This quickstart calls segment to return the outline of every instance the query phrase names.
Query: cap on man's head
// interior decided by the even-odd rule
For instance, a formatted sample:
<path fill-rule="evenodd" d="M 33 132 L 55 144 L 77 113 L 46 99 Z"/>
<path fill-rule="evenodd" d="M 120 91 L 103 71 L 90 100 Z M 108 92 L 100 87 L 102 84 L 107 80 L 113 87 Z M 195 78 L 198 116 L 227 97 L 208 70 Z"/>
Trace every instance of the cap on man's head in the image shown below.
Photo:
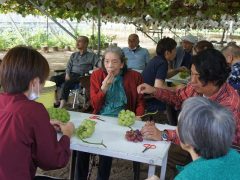
<path fill-rule="evenodd" d="M 187 41 L 193 44 L 196 44 L 197 42 L 197 37 L 192 35 L 193 34 L 189 34 L 185 36 L 182 36 L 181 39 L 183 41 Z"/>

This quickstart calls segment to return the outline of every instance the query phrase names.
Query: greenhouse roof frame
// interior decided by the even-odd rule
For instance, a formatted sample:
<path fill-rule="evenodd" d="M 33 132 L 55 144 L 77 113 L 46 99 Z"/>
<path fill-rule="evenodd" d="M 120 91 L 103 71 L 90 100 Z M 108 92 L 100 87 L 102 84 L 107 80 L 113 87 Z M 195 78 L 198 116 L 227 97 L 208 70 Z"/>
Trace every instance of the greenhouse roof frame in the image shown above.
<path fill-rule="evenodd" d="M 98 2 L 100 1 L 102 9 L 101 12 L 101 17 L 103 22 L 115 22 L 128 23 L 132 22 L 137 23 L 143 26 L 150 27 L 169 26 L 173 28 L 199 28 L 197 29 L 206 28 L 226 28 L 227 25 L 221 21 L 234 21 L 237 23 L 239 19 L 238 15 L 240 10 L 240 4 L 239 0 L 88 0 L 89 1 L 81 0 L 31 0 L 36 4 L 50 14 L 53 18 L 69 19 L 76 19 L 79 21 L 83 19 L 87 20 L 93 18 L 99 18 L 98 9 L 99 7 Z M 6 2 L 0 5 L 1 13 L 15 12 L 24 15 L 32 14 L 36 15 L 41 13 L 27 0 L 1 0 Z M 237 28 L 240 24 L 236 24 Z"/>

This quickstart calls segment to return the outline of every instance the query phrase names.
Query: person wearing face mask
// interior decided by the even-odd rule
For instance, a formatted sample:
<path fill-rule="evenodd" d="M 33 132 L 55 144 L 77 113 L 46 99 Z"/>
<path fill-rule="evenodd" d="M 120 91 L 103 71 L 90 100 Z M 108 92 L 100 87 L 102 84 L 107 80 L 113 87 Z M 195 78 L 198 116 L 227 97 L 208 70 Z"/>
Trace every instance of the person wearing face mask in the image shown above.
<path fill-rule="evenodd" d="M 215 49 L 207 49 L 199 53 L 195 56 L 193 56 L 191 70 L 191 78 L 190 82 L 186 87 L 179 89 L 175 91 L 171 91 L 167 89 L 160 88 L 156 88 L 145 84 L 138 86 L 138 92 L 141 94 L 150 94 L 157 99 L 172 105 L 178 110 L 181 108 L 183 101 L 190 97 L 197 96 L 202 96 L 216 102 L 229 109 L 233 115 L 236 123 L 236 129 L 234 138 L 232 143 L 239 146 L 240 144 L 240 98 L 237 92 L 233 89 L 231 85 L 226 82 L 229 75 L 230 69 L 227 64 L 226 60 L 222 53 Z M 190 161 L 190 157 L 188 153 L 180 148 L 181 147 L 175 144 L 179 144 L 179 139 L 176 134 L 175 130 L 168 130 L 161 131 L 152 123 L 148 122 L 142 129 L 142 134 L 146 139 L 157 140 L 164 140 L 173 142 L 170 147 L 168 157 L 168 170 L 172 171 L 171 174 L 175 175 L 177 171 L 176 170 L 176 164 L 184 165 Z"/>
<path fill-rule="evenodd" d="M 140 47 L 139 42 L 139 36 L 136 34 L 130 34 L 128 38 L 128 47 L 126 47 L 122 49 L 126 58 L 127 58 L 127 62 L 128 68 L 131 68 L 137 70 L 144 70 L 144 69 L 149 61 L 150 60 L 150 56 L 148 50 L 144 48 Z"/>
<path fill-rule="evenodd" d="M 93 107 L 93 114 L 97 114 L 114 117 L 117 117 L 119 112 L 124 109 L 127 109 L 131 111 L 135 112 L 136 116 L 140 116 L 144 114 L 144 102 L 143 95 L 137 93 L 137 86 L 141 84 L 143 81 L 141 74 L 133 70 L 127 69 L 126 60 L 122 51 L 120 47 L 110 47 L 105 50 L 102 68 L 95 70 L 91 76 L 90 85 L 90 89 L 91 103 Z M 89 163 L 89 153 L 78 152 L 78 157 L 77 165 L 78 171 L 78 180 L 86 180 L 88 175 Z M 104 156 L 100 156 L 98 171 L 97 180 L 108 180 L 110 175 L 112 161 L 111 157 Z"/>
<path fill-rule="evenodd" d="M 73 135 L 74 127 L 72 123 L 63 124 L 57 121 L 51 122 L 48 113 L 42 104 L 34 101 L 36 99 L 40 96 L 40 92 L 44 85 L 49 73 L 49 66 L 47 60 L 38 52 L 31 48 L 23 46 L 18 46 L 9 50 L 8 52 L 4 57 L 0 69 L 0 79 L 3 91 L 0 95 L 0 139 L 0 179 L 10 179 L 27 180 L 34 179 L 37 167 L 47 170 L 62 168 L 68 163 L 70 156 L 70 137 Z M 55 129 L 60 130 L 63 135 L 58 142 L 56 131 Z"/>

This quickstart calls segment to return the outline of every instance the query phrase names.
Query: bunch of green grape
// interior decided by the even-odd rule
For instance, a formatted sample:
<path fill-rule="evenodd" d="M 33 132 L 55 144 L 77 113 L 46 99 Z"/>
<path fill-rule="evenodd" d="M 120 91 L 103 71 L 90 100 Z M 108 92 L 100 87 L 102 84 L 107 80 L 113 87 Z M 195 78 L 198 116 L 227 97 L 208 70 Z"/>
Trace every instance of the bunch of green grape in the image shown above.
<path fill-rule="evenodd" d="M 185 79 L 189 76 L 190 76 L 189 72 L 187 71 L 182 71 L 184 72 L 180 72 L 179 77 L 183 79 Z"/>
<path fill-rule="evenodd" d="M 130 126 L 134 124 L 135 122 L 135 117 L 136 119 L 135 114 L 135 113 L 129 110 L 121 110 L 118 115 L 118 124 L 124 126 Z"/>
<path fill-rule="evenodd" d="M 69 112 L 65 109 L 55 108 L 48 108 L 47 110 L 49 114 L 50 118 L 51 119 L 55 119 L 60 121 L 64 123 L 68 122 L 70 120 L 70 116 Z"/>
<path fill-rule="evenodd" d="M 96 122 L 89 119 L 87 119 L 83 120 L 83 121 L 77 129 L 76 127 L 75 134 L 78 138 L 83 139 L 91 137 L 95 130 L 95 128 Z"/>

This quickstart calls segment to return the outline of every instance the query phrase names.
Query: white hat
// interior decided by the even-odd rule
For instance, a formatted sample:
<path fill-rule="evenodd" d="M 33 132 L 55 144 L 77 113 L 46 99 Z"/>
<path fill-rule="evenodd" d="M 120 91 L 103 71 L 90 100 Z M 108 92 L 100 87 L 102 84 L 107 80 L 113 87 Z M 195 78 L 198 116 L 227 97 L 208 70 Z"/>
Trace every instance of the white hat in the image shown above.
<path fill-rule="evenodd" d="M 186 41 L 190 42 L 194 44 L 196 44 L 198 40 L 197 41 L 197 37 L 190 34 L 189 34 L 185 36 L 182 36 L 181 39 L 182 41 Z"/>

